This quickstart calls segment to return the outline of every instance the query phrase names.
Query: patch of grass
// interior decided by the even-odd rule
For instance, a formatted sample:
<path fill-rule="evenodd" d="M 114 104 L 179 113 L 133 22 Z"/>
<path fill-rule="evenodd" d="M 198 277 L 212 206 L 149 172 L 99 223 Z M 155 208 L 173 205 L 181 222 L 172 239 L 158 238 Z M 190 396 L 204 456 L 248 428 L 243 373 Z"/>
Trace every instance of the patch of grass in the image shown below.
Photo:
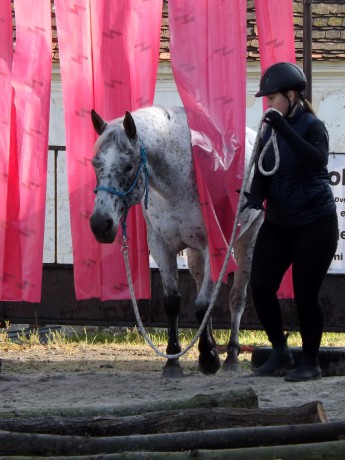
<path fill-rule="evenodd" d="M 90 328 L 84 327 L 81 333 L 73 329 L 74 328 L 69 328 L 70 332 L 69 336 L 69 340 L 72 342 L 78 343 L 82 342 L 86 344 L 110 344 L 114 343 L 119 344 L 126 344 L 128 345 L 133 344 L 138 345 L 145 342 L 139 331 L 136 327 L 131 328 L 127 327 L 119 328 L 98 328 L 100 327 Z"/>
<path fill-rule="evenodd" d="M 0 330 L 0 349 L 5 349 L 12 346 L 24 346 L 26 347 L 35 346 L 39 344 L 51 346 L 78 345 L 88 346 L 105 344 L 106 345 L 144 345 L 145 341 L 137 327 L 116 327 L 110 328 L 92 327 L 74 328 L 70 326 L 57 331 L 55 330 L 48 333 L 44 338 L 44 343 L 42 343 L 42 338 L 37 330 L 33 329 L 32 331 L 18 333 L 14 340 L 9 336 L 10 326 L 7 322 L 5 329 Z M 240 330 L 239 339 L 242 347 L 247 347 L 266 346 L 270 345 L 266 334 L 261 330 Z M 323 334 L 321 346 L 345 347 L 345 333 L 339 333 L 329 332 Z M 168 339 L 166 328 L 147 328 L 147 332 L 153 343 L 157 346 L 165 346 Z M 197 329 L 187 329 L 180 329 L 179 336 L 182 347 L 186 347 L 195 336 Z M 230 333 L 228 330 L 216 329 L 214 333 L 217 344 L 226 346 L 229 341 Z M 288 342 L 290 346 L 302 346 L 301 337 L 299 332 L 290 332 Z"/>
<path fill-rule="evenodd" d="M 321 343 L 322 346 L 343 347 L 345 347 L 345 333 L 338 333 L 330 332 L 324 334 Z"/>

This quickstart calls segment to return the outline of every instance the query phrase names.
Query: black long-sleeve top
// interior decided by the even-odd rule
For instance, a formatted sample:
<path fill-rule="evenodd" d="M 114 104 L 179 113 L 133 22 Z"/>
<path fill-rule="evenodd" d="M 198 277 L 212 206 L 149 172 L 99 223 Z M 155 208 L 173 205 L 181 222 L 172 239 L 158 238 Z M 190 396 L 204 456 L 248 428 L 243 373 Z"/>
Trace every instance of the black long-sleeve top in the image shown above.
<path fill-rule="evenodd" d="M 266 219 L 282 226 L 293 227 L 303 225 L 317 220 L 331 213 L 336 209 L 332 192 L 329 182 L 329 177 L 327 168 L 328 158 L 328 133 L 323 123 L 315 116 L 300 106 L 293 117 L 287 118 L 280 116 L 275 117 L 274 124 L 277 134 L 277 138 L 280 160 L 280 164 L 276 173 L 270 176 L 262 175 L 256 166 L 250 191 L 250 195 L 257 202 L 261 203 L 266 199 Z M 274 151 L 272 145 L 268 150 L 263 161 L 264 170 L 271 170 L 274 165 Z M 272 127 L 268 127 L 262 140 L 262 145 L 266 144 L 271 134 Z"/>

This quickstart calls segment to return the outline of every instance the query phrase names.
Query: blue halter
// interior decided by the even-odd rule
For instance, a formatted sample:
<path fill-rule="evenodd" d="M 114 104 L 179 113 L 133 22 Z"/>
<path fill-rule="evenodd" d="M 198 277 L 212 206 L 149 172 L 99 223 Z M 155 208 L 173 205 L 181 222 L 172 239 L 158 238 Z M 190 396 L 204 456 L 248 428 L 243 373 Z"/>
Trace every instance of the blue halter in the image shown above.
<path fill-rule="evenodd" d="M 147 158 L 147 154 L 146 149 L 141 140 L 139 138 L 140 148 L 140 163 L 136 174 L 132 184 L 127 191 L 124 192 L 116 190 L 115 188 L 102 186 L 97 186 L 94 190 L 95 194 L 98 191 L 106 191 L 110 193 L 118 196 L 124 199 L 125 205 L 125 211 L 121 219 L 122 229 L 123 238 L 126 238 L 127 232 L 126 221 L 129 209 L 127 197 L 133 190 L 137 183 L 139 179 L 142 169 L 144 169 L 145 179 L 145 196 L 144 201 L 145 209 L 147 209 L 148 203 L 148 173 L 146 163 Z"/>

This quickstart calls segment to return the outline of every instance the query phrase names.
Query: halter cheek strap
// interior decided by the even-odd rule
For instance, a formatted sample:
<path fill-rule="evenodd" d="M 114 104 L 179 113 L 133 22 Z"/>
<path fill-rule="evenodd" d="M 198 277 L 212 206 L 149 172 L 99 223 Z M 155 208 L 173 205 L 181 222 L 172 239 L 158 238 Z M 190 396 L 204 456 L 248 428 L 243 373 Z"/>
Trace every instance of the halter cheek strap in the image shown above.
<path fill-rule="evenodd" d="M 147 154 L 146 149 L 144 145 L 139 138 L 140 148 L 140 163 L 136 174 L 133 182 L 127 191 L 119 191 L 112 187 L 98 186 L 94 189 L 94 193 L 97 193 L 99 191 L 106 191 L 110 193 L 118 196 L 124 200 L 125 204 L 125 210 L 122 217 L 121 221 L 123 234 L 123 237 L 126 238 L 126 221 L 129 209 L 127 197 L 133 190 L 137 184 L 142 170 L 144 170 L 145 180 L 145 196 L 144 201 L 145 209 L 147 209 L 148 203 L 148 174 L 146 162 L 147 160 Z"/>

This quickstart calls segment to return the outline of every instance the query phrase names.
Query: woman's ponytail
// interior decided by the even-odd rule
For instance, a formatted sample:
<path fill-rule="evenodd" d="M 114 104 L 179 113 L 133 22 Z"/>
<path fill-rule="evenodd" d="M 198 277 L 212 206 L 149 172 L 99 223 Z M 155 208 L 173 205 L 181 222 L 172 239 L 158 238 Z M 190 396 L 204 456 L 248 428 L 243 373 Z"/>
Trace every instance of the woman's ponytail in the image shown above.
<path fill-rule="evenodd" d="M 306 111 L 316 116 L 316 114 L 313 108 L 311 103 L 305 98 L 303 93 L 301 91 L 298 95 L 301 100 L 302 100 L 304 108 Z"/>

